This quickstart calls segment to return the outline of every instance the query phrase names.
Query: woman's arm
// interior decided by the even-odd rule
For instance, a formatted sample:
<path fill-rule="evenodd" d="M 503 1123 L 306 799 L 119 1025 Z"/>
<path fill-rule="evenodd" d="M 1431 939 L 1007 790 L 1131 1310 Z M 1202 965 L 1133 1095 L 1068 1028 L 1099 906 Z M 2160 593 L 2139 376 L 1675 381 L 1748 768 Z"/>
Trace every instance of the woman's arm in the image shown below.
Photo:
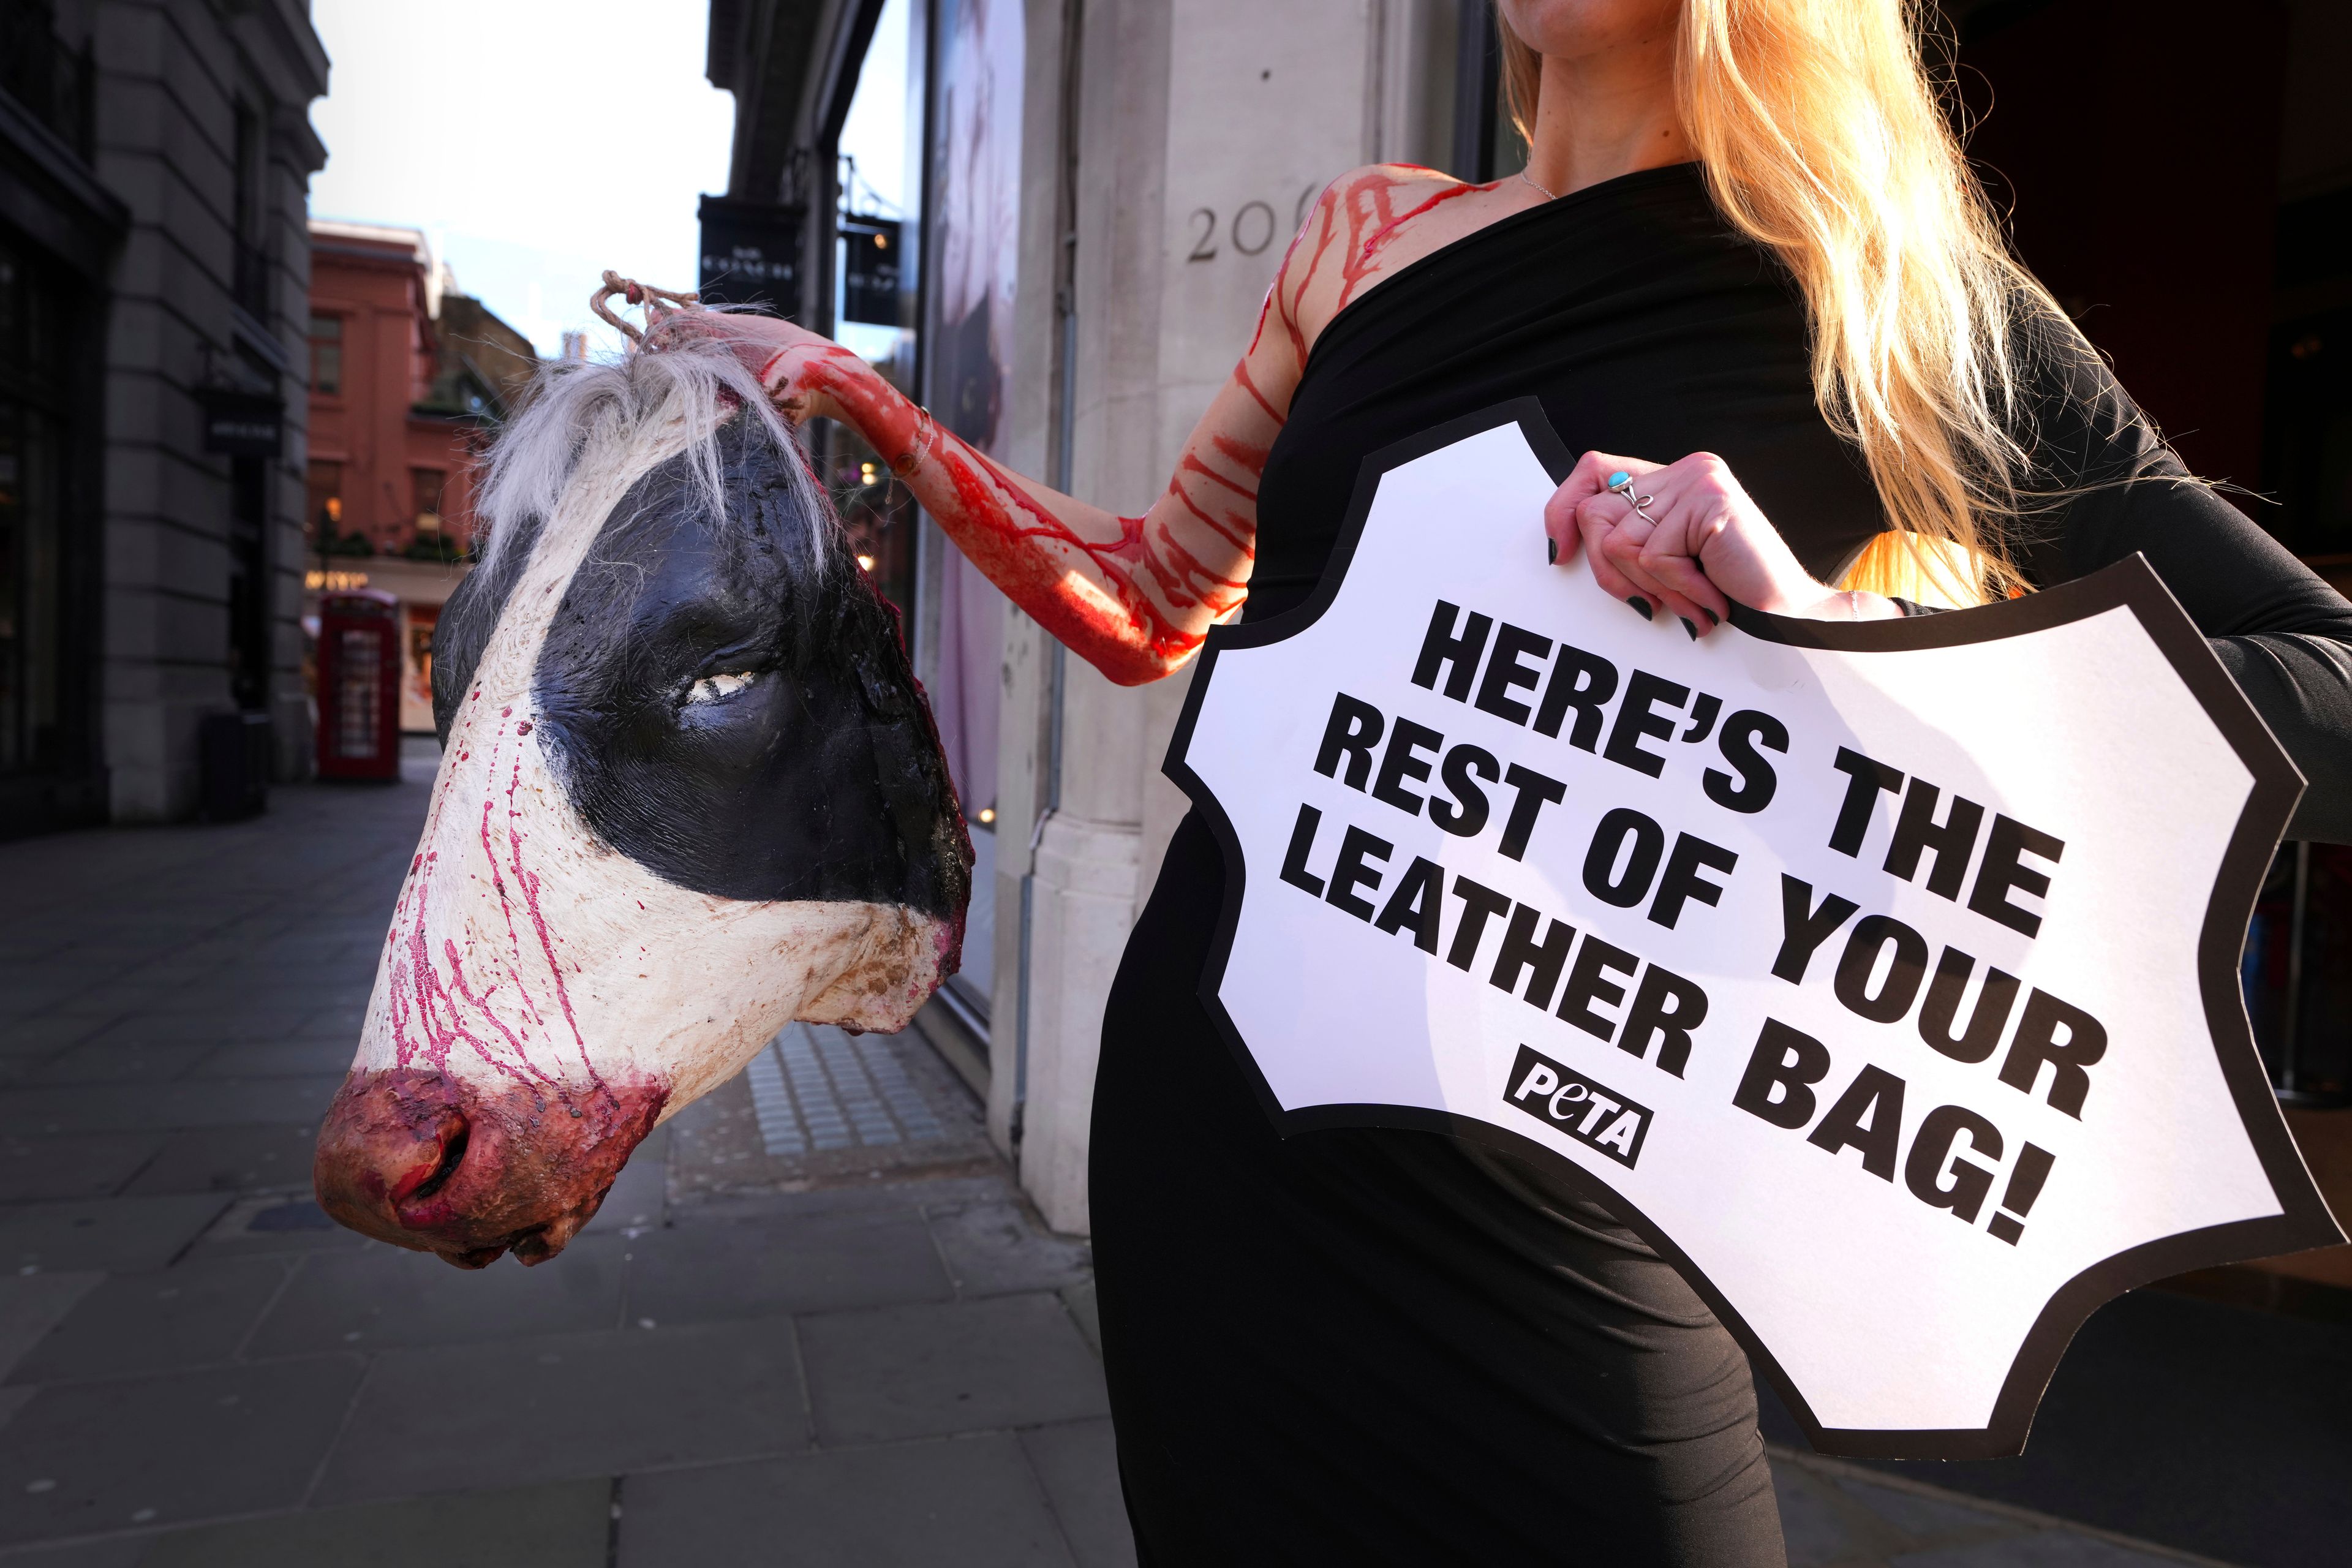
<path fill-rule="evenodd" d="M 2064 502 L 2054 520 L 2029 529 L 2021 563 L 2032 582 L 2063 582 L 2140 552 L 2205 636 L 2213 651 L 2304 774 L 2307 785 L 2287 833 L 2291 838 L 2352 844 L 2352 605 L 2238 508 L 2189 474 L 2092 348 L 2063 323 L 2052 322 L 2034 336 L 2038 467 Z"/>
<path fill-rule="evenodd" d="M 1011 471 L 944 428 L 847 349 L 772 317 L 683 315 L 667 318 L 664 331 L 721 331 L 752 366 L 788 421 L 829 416 L 855 427 L 979 569 L 1045 629 L 1119 684 L 1141 684 L 1171 674 L 1197 650 L 1209 626 L 1242 604 L 1254 556 L 1255 485 L 1298 374 L 1287 342 L 1261 332 L 1193 431 L 1166 492 L 1141 516 L 1125 517 L 1064 495 Z"/>
<path fill-rule="evenodd" d="M 838 419 L 856 429 L 980 570 L 1045 629 L 1119 684 L 1141 684 L 1173 673 L 1197 651 L 1210 626 L 1239 610 L 1254 561 L 1258 479 L 1319 329 L 1377 274 L 1451 237 L 1417 237 L 1413 247 L 1391 245 L 1410 219 L 1474 188 L 1423 170 L 1384 166 L 1355 171 L 1326 190 L 1284 257 L 1250 345 L 1189 437 L 1166 491 L 1140 516 L 1122 517 L 1013 473 L 941 426 L 845 348 L 774 318 L 687 311 L 666 316 L 652 337 L 706 332 L 733 343 L 793 424 L 816 416 Z"/>

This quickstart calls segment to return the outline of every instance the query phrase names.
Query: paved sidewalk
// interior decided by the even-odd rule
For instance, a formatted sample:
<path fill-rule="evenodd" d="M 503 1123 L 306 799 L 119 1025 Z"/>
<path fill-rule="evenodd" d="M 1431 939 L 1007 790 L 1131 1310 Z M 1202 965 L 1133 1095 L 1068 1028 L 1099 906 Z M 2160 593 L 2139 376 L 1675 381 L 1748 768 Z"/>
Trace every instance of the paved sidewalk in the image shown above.
<path fill-rule="evenodd" d="M 430 748 L 398 787 L 278 789 L 266 817 L 233 826 L 89 832 L 0 846 L 0 1560 L 71 1568 L 728 1568 L 739 1564 L 1111 1567 L 1134 1562 L 1118 1495 L 1083 1244 L 1045 1231 L 987 1144 L 970 1093 L 919 1040 L 791 1029 L 742 1076 L 679 1115 L 637 1154 L 590 1229 L 553 1263 L 467 1274 L 332 1227 L 309 1199 L 310 1137 L 352 1049 L 379 942 L 424 806 Z M 2182 1560 L 2023 1512 L 1790 1453 L 1775 1463 L 1793 1564 L 1800 1568 L 2139 1568 Z"/>
<path fill-rule="evenodd" d="M 638 1152 L 591 1229 L 550 1265 L 467 1274 L 331 1226 L 309 1198 L 310 1134 L 352 1051 L 386 918 L 423 813 L 429 751 L 399 787 L 278 789 L 265 817 L 235 826 L 82 833 L 0 847 L 0 1557 L 79 1568 L 474 1564 L 496 1568 L 765 1564 L 1123 1564 L 1133 1561 L 1118 1498 L 1083 1245 L 1045 1233 L 988 1150 L 971 1096 L 918 1044 L 789 1037 L 770 1069 L 796 1079 L 767 1110 L 814 1149 L 790 1169 L 736 1125 L 757 1121 L 745 1078 L 684 1112 Z"/>

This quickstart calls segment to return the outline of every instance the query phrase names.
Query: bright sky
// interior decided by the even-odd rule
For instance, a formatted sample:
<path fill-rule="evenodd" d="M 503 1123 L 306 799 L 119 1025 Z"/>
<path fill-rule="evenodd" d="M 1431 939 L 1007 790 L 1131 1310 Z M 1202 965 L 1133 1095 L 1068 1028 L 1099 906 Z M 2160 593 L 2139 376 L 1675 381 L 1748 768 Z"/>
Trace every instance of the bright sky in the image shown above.
<path fill-rule="evenodd" d="M 330 160 L 310 186 L 313 216 L 421 227 L 459 283 L 551 357 L 565 329 L 589 328 L 600 346 L 618 345 L 586 306 L 604 268 L 663 287 L 689 290 L 697 285 L 698 194 L 725 190 L 734 100 L 703 79 L 708 5 L 688 0 L 656 6 L 607 0 L 313 0 L 312 17 L 332 62 L 330 95 L 311 109 Z"/>

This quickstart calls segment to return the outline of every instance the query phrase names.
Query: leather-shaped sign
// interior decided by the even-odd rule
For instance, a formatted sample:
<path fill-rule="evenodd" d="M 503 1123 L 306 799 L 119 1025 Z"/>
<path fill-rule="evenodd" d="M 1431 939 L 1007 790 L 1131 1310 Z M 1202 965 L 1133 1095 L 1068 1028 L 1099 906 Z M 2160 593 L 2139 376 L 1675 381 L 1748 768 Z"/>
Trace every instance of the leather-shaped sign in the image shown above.
<path fill-rule="evenodd" d="M 2144 560 L 1984 609 L 1835 625 L 1747 614 L 1704 639 L 1605 595 L 1582 563 L 1548 566 L 1540 513 L 1572 457 L 1530 399 L 1440 428 L 1370 460 L 1322 590 L 1296 613 L 1212 633 L 1167 765 L 1223 841 L 1228 889 L 1203 995 L 1285 1134 L 1360 1126 L 1439 1130 L 1548 1163 L 1669 1257 L 1768 1371 L 1819 1448 L 1846 1455 L 1954 1458 L 2020 1452 L 2042 1389 L 2079 1323 L 2113 1295 L 2174 1272 L 2342 1240 L 2286 1131 L 2249 1033 L 2237 970 L 2253 896 L 2303 784 L 2296 771 Z"/>

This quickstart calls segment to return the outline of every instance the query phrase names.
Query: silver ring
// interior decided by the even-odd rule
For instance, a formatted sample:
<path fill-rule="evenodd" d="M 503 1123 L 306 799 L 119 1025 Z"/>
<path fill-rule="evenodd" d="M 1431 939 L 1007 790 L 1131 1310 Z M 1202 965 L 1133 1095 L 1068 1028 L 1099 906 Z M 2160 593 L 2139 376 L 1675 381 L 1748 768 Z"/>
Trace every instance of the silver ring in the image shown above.
<path fill-rule="evenodd" d="M 1629 478 L 1608 487 L 1611 492 L 1618 495 L 1631 505 L 1635 514 L 1653 525 L 1656 527 L 1656 520 L 1646 511 L 1646 507 L 1655 497 L 1648 495 L 1636 495 L 1633 481 Z"/>

